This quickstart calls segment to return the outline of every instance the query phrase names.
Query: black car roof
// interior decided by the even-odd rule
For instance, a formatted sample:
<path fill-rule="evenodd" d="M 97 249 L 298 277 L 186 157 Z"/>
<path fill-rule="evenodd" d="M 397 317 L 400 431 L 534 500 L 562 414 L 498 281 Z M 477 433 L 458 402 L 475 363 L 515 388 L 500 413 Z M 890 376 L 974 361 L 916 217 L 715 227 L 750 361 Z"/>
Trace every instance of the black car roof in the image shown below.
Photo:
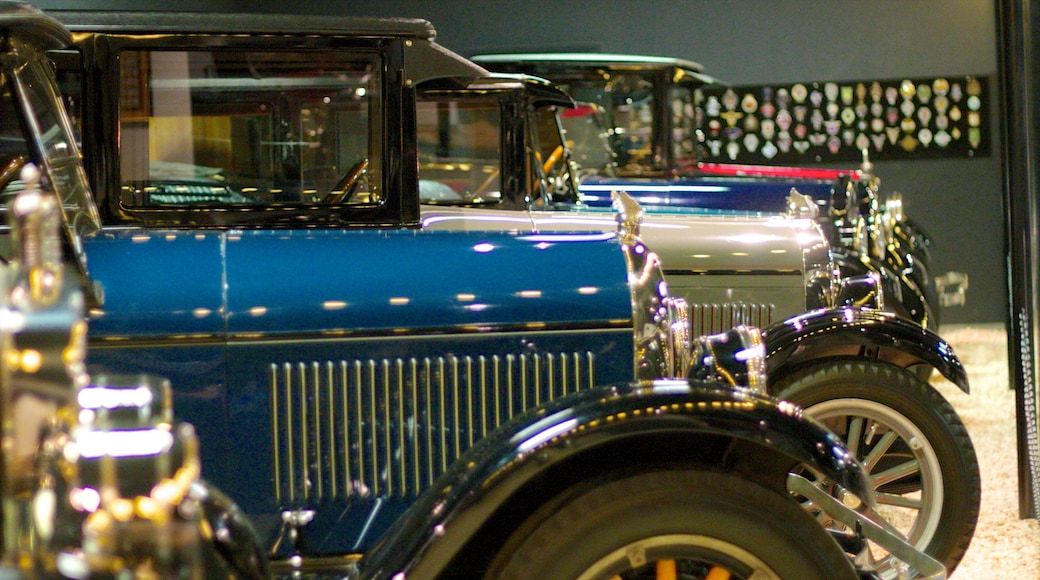
<path fill-rule="evenodd" d="M 5 37 L 17 37 L 29 43 L 39 45 L 41 49 L 47 50 L 66 46 L 72 40 L 69 32 L 61 23 L 29 4 L 17 2 L 0 2 L 0 29 Z"/>
<path fill-rule="evenodd" d="M 432 24 L 425 19 L 325 15 L 220 13 L 190 12 L 130 11 L 57 10 L 48 11 L 57 19 L 74 30 L 113 33 L 149 32 L 153 33 L 190 31 L 205 34 L 306 34 L 410 38 L 434 41 L 436 32 Z"/>
<path fill-rule="evenodd" d="M 166 34 L 185 36 L 200 35 L 247 36 L 262 37 L 285 36 L 367 39 L 399 39 L 407 42 L 409 82 L 417 83 L 427 79 L 448 76 L 475 78 L 489 74 L 484 68 L 436 43 L 436 30 L 426 19 L 355 16 L 279 14 L 254 14 L 142 11 L 118 12 L 94 10 L 52 10 L 52 15 L 77 34 L 137 35 L 143 37 Z"/>
<path fill-rule="evenodd" d="M 642 55 L 603 53 L 579 53 L 560 52 L 556 53 L 518 53 L 484 54 L 472 56 L 473 61 L 490 63 L 509 62 L 540 63 L 560 63 L 594 65 L 606 66 L 611 65 L 658 67 L 671 67 L 682 68 L 698 72 L 703 71 L 703 65 L 693 61 L 676 58 Z"/>
<path fill-rule="evenodd" d="M 484 94 L 511 91 L 522 91 L 530 103 L 536 107 L 552 105 L 574 108 L 575 103 L 569 94 L 556 84 L 544 78 L 523 74 L 492 73 L 487 76 L 474 79 L 440 78 L 419 84 L 416 88 L 420 96 L 432 96 L 438 94 L 459 94 L 464 95 L 468 93 Z"/>
<path fill-rule="evenodd" d="M 563 70 L 583 69 L 592 67 L 610 69 L 677 69 L 683 72 L 684 77 L 707 84 L 718 84 L 719 81 L 703 73 L 703 65 L 694 61 L 679 58 L 643 55 L 606 53 L 577 53 L 560 52 L 556 53 L 508 53 L 476 55 L 469 57 L 475 62 L 494 69 L 497 65 L 527 67 L 532 67 L 536 70 L 556 69 Z"/>

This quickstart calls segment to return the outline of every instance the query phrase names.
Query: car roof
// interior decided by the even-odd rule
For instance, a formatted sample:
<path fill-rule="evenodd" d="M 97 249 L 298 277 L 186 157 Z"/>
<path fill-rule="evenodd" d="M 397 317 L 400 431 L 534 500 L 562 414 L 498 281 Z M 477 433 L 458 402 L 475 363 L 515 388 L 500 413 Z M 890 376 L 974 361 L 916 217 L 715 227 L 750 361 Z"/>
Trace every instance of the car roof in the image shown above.
<path fill-rule="evenodd" d="M 480 94 L 486 94 L 516 91 L 521 91 L 532 105 L 536 107 L 555 105 L 570 108 L 575 107 L 575 103 L 568 93 L 551 81 L 540 77 L 523 74 L 491 73 L 489 75 L 475 79 L 440 78 L 422 83 L 416 87 L 420 96 Z"/>
<path fill-rule="evenodd" d="M 703 73 L 703 65 L 693 61 L 678 58 L 642 55 L 607 53 L 579 53 L 559 52 L 557 53 L 514 53 L 482 54 L 469 57 L 475 62 L 494 69 L 499 65 L 509 69 L 522 68 L 532 68 L 531 72 L 551 76 L 552 72 L 574 72 L 587 69 L 649 70 L 658 70 L 673 71 L 672 78 L 676 84 L 693 82 L 708 85 L 724 85 L 727 84 Z"/>
<path fill-rule="evenodd" d="M 49 12 L 76 34 L 121 35 L 147 37 L 164 34 L 185 36 L 202 35 L 237 37 L 309 37 L 365 39 L 375 42 L 385 39 L 403 40 L 406 44 L 408 81 L 417 83 L 430 78 L 449 76 L 477 78 L 489 74 L 484 68 L 436 43 L 436 30 L 428 20 L 417 18 L 323 15 L 135 11 L 121 12 L 94 10 L 54 10 Z"/>
<path fill-rule="evenodd" d="M 403 18 L 324 15 L 223 13 L 140 11 L 66 10 L 57 9 L 49 11 L 54 17 L 74 30 L 112 33 L 159 32 L 193 32 L 207 34 L 313 34 L 328 35 L 413 38 L 433 41 L 437 35 L 435 29 L 429 21 L 417 18 Z"/>
<path fill-rule="evenodd" d="M 513 53 L 485 54 L 475 55 L 471 57 L 475 62 L 492 63 L 516 62 L 521 63 L 560 63 L 594 65 L 600 66 L 619 65 L 636 65 L 659 68 L 670 67 L 681 68 L 696 72 L 703 72 L 703 65 L 693 61 L 677 58 L 642 55 L 607 53 L 582 53 L 558 52 L 556 53 Z"/>

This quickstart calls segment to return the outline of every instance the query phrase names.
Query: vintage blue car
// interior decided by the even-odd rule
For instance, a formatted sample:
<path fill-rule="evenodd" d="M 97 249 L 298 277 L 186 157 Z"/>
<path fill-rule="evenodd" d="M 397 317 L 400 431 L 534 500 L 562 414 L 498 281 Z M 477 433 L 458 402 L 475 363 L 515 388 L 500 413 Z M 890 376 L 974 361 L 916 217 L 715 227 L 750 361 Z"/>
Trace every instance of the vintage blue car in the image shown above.
<path fill-rule="evenodd" d="M 17 5 L 5 22 L 30 27 L 9 37 L 20 49 L 6 62 L 4 107 L 17 121 L 4 124 L 6 195 L 26 187 L 18 168 L 33 160 L 62 201 L 67 241 L 91 305 L 88 364 L 93 376 L 128 370 L 168 376 L 177 415 L 197 426 L 204 475 L 231 496 L 252 519 L 279 571 L 324 570 L 373 578 L 573 574 L 540 544 L 552 541 L 578 570 L 646 568 L 627 556 L 648 538 L 670 537 L 646 553 L 648 566 L 675 567 L 704 578 L 716 567 L 731 572 L 764 565 L 781 577 L 852 578 L 866 538 L 929 577 L 943 577 L 942 567 L 873 523 L 873 489 L 863 470 L 836 436 L 802 417 L 799 407 L 764 396 L 753 364 L 742 362 L 745 387 L 664 377 L 687 374 L 684 359 L 713 360 L 715 373 L 732 372 L 719 345 L 700 339 L 692 349 L 680 302 L 670 300 L 657 257 L 622 218 L 620 232 L 450 232 L 420 230 L 414 87 L 433 77 L 487 74 L 433 42 L 433 28 L 423 20 L 302 18 L 294 21 L 235 15 L 96 15 L 94 34 L 80 29 L 74 49 L 48 55 L 83 81 L 78 121 L 97 190 L 91 194 L 71 128 L 30 24 L 43 27 L 56 40 L 66 33 L 55 22 Z M 896 365 L 921 357 L 962 378 L 956 357 L 919 337 L 892 334 L 898 323 L 849 309 L 796 319 L 773 361 L 813 358 L 797 347 L 826 334 L 849 346 L 869 343 Z M 805 497 L 853 531 L 838 544 L 789 494 Z M 752 332 L 734 331 L 725 344 L 735 362 L 758 360 Z M 620 499 L 635 502 L 624 514 L 589 509 L 589 503 Z M 603 536 L 553 519 L 578 513 Z M 223 95 L 192 91 L 196 74 L 207 87 L 224 82 Z M 837 504 L 802 475 L 811 477 L 859 511 Z M 722 543 L 697 540 L 721 534 Z M 833 315 L 849 317 L 836 328 Z"/>
<path fill-rule="evenodd" d="M 879 181 L 868 161 L 857 170 L 841 170 L 702 163 L 698 151 L 702 145 L 696 119 L 698 89 L 718 81 L 704 74 L 702 65 L 682 59 L 650 56 L 584 53 L 478 54 L 472 60 L 499 72 L 532 74 L 552 80 L 567 89 L 576 100 L 589 105 L 565 118 L 569 138 L 586 171 L 581 180 L 582 200 L 589 205 L 609 205 L 609 191 L 623 188 L 645 206 L 662 205 L 783 212 L 792 188 L 814 200 L 820 209 L 819 220 L 847 274 L 875 271 L 896 281 L 906 302 L 903 315 L 937 330 L 942 307 L 963 303 L 968 278 L 962 273 L 947 273 L 937 277 L 929 271 L 933 243 L 927 233 L 904 212 L 898 194 L 881 201 Z"/>

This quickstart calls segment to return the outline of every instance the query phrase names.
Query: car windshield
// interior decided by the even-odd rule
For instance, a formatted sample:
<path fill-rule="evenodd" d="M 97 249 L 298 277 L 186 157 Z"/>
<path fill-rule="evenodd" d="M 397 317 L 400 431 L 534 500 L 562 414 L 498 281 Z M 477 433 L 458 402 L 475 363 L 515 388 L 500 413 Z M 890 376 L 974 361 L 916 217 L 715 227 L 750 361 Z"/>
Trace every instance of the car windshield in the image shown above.
<path fill-rule="evenodd" d="M 562 111 L 560 115 L 567 142 L 572 152 L 573 159 L 579 166 L 582 173 L 588 173 L 611 176 L 615 175 L 617 163 L 615 155 L 610 145 L 610 131 L 604 124 L 602 107 L 591 103 L 583 103 L 575 108 Z"/>
<path fill-rule="evenodd" d="M 601 110 L 612 148 L 617 155 L 618 171 L 622 173 L 640 172 L 655 169 L 657 156 L 653 150 L 653 126 L 655 103 L 654 83 L 650 76 L 634 72 L 612 73 L 603 72 L 602 74 L 564 80 L 565 87 L 576 101 L 594 104 Z"/>
<path fill-rule="evenodd" d="M 119 107 L 121 204 L 130 208 L 174 205 L 332 203 L 369 204 L 380 202 L 380 125 L 369 121 L 379 118 L 380 88 L 377 59 L 332 52 L 306 55 L 271 51 L 159 51 L 125 50 L 120 53 L 120 103 Z"/>
<path fill-rule="evenodd" d="M 51 69 L 41 60 L 33 60 L 26 63 L 13 63 L 3 69 L 0 87 L 0 185 L 0 210 L 6 223 L 6 211 L 14 197 L 26 187 L 20 178 L 20 169 L 26 162 L 33 162 L 43 167 L 45 181 L 60 199 L 66 226 L 70 228 L 70 240 L 75 251 L 79 250 L 79 236 L 98 230 L 100 222 L 83 169 L 79 149 L 72 132 L 69 120 L 58 100 L 56 87 Z M 9 248 L 2 251 L 5 258 L 10 256 Z"/>
<path fill-rule="evenodd" d="M 696 165 L 700 152 L 700 143 L 697 131 L 697 100 L 700 94 L 696 87 L 686 84 L 668 85 L 666 96 L 668 102 L 660 106 L 654 102 L 660 92 L 654 88 L 656 75 L 634 71 L 616 71 L 596 70 L 594 74 L 565 74 L 553 77 L 578 101 L 587 105 L 562 116 L 568 139 L 575 141 L 575 153 L 587 157 L 578 160 L 585 171 L 609 175 L 615 171 L 620 176 L 636 176 L 665 170 L 666 153 L 655 150 L 658 142 L 655 132 L 663 129 L 664 120 L 654 121 L 666 109 L 670 117 L 668 146 L 674 165 L 682 170 Z M 614 153 L 609 158 L 602 155 L 604 137 L 608 142 L 607 148 Z"/>

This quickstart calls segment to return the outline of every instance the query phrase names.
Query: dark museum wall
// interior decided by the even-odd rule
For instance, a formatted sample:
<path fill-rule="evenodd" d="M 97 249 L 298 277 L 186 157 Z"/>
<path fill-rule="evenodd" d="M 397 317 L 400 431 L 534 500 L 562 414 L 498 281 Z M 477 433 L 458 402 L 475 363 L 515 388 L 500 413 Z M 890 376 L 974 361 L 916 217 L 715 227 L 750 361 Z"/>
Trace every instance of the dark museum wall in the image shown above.
<path fill-rule="evenodd" d="M 989 79 L 992 148 L 989 156 L 876 162 L 884 191 L 901 191 L 907 211 L 932 234 L 939 247 L 933 271 L 962 270 L 971 275 L 966 307 L 946 309 L 943 322 L 1003 322 L 1008 315 L 1000 148 L 996 10 L 994 0 L 848 0 L 841 2 L 814 0 L 651 0 L 620 2 L 615 0 L 541 1 L 490 0 L 449 2 L 414 0 L 385 0 L 377 2 L 295 0 L 292 5 L 277 0 L 182 0 L 178 2 L 143 0 L 37 0 L 39 8 L 95 8 L 129 10 L 195 10 L 281 13 L 287 12 L 423 17 L 435 24 L 440 44 L 464 55 L 480 52 L 519 50 L 571 50 L 635 53 L 682 57 L 702 63 L 709 74 L 737 85 L 972 75 Z"/>

